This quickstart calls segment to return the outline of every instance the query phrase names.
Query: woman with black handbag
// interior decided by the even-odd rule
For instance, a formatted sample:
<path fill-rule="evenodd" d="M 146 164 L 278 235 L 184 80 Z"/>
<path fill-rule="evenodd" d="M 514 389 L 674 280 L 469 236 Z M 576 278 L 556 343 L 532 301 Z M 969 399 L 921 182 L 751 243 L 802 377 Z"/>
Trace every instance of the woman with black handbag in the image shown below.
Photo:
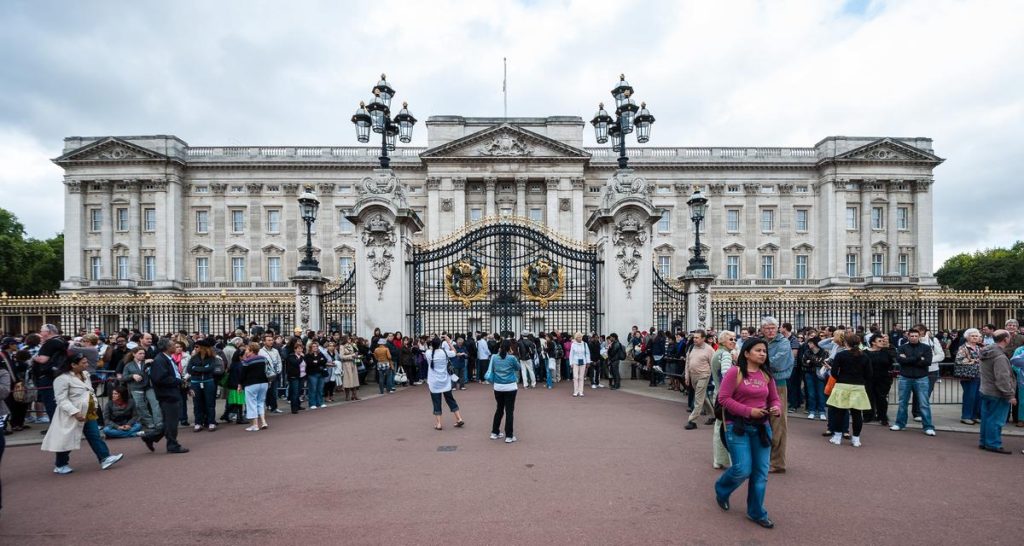
<path fill-rule="evenodd" d="M 427 384 L 430 392 L 433 405 L 433 414 L 435 418 L 435 430 L 442 430 L 442 411 L 441 402 L 443 397 L 450 411 L 456 419 L 454 426 L 458 428 L 464 425 L 458 405 L 452 393 L 452 376 L 449 370 L 451 358 L 455 357 L 456 353 L 452 346 L 450 338 L 445 335 L 431 339 L 429 347 L 424 355 L 428 363 Z"/>

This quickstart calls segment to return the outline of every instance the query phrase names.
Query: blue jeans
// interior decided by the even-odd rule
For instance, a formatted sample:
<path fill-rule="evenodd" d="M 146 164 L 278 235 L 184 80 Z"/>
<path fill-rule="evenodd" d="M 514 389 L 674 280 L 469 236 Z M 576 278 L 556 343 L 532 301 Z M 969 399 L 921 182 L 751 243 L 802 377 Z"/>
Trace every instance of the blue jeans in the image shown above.
<path fill-rule="evenodd" d="M 725 471 L 715 483 L 715 493 L 718 498 L 728 500 L 732 493 L 749 478 L 747 497 L 747 514 L 751 519 L 758 520 L 766 519 L 768 515 L 764 505 L 771 446 L 762 444 L 755 426 L 749 425 L 745 428 L 743 436 L 734 434 L 734 424 L 726 424 L 726 438 L 732 462 L 732 466 Z M 766 424 L 769 440 L 772 434 L 770 426 Z"/>
<path fill-rule="evenodd" d="M 478 381 L 482 382 L 487 368 L 490 360 L 484 359 L 477 359 L 477 372 L 476 377 Z"/>
<path fill-rule="evenodd" d="M 453 395 L 451 390 L 440 393 L 430 393 L 433 406 L 433 415 L 439 416 L 442 415 L 442 396 L 452 414 L 459 411 L 459 407 Z"/>
<path fill-rule="evenodd" d="M 108 439 L 117 438 L 127 438 L 134 437 L 143 429 L 140 423 L 137 422 L 132 424 L 128 430 L 122 430 L 117 428 L 113 425 L 108 425 L 103 428 L 103 432 Z"/>
<path fill-rule="evenodd" d="M 85 421 L 83 428 L 83 433 L 91 448 L 100 463 L 111 455 L 106 444 L 100 436 L 98 424 L 96 420 L 89 419 Z M 70 450 L 63 452 L 57 452 L 55 458 L 55 466 L 59 467 L 68 465 L 70 461 Z"/>
<path fill-rule="evenodd" d="M 827 398 L 824 392 L 825 382 L 818 378 L 815 372 L 807 372 L 805 375 L 805 381 L 808 395 L 807 408 L 812 413 L 822 414 L 826 412 L 826 402 Z"/>
<path fill-rule="evenodd" d="M 385 390 L 389 391 L 394 390 L 395 385 L 394 380 L 394 370 L 389 367 L 383 370 L 377 369 L 378 376 L 377 380 L 380 394 L 384 394 Z"/>
<path fill-rule="evenodd" d="M 301 406 L 301 393 L 303 381 L 303 378 L 289 378 L 288 383 L 288 395 L 290 404 L 290 408 L 293 413 L 297 412 Z"/>
<path fill-rule="evenodd" d="M 908 415 L 908 404 L 910 400 L 911 393 L 913 392 L 920 402 L 920 409 L 922 420 L 924 430 L 934 430 L 930 408 L 929 394 L 930 386 L 930 378 L 927 376 L 915 379 L 899 376 L 898 381 L 899 405 L 895 424 L 901 428 L 905 428 L 907 423 Z"/>
<path fill-rule="evenodd" d="M 458 376 L 459 379 L 457 383 L 458 387 L 462 387 L 466 384 L 466 380 L 467 366 L 465 362 L 455 362 L 452 366 L 456 376 Z"/>
<path fill-rule="evenodd" d="M 976 378 L 969 380 L 961 380 L 960 382 L 963 392 L 961 415 L 962 420 L 980 419 L 981 411 L 981 400 L 979 391 L 980 387 L 980 378 Z"/>
<path fill-rule="evenodd" d="M 323 376 L 318 373 L 314 373 L 307 376 L 307 400 L 310 407 L 317 406 L 323 406 L 323 394 L 324 380 Z"/>
<path fill-rule="evenodd" d="M 54 413 L 56 409 L 56 401 L 53 389 L 53 378 L 48 376 L 39 377 L 36 384 L 38 400 L 43 403 L 48 418 L 52 421 Z"/>
<path fill-rule="evenodd" d="M 997 449 L 1002 448 L 1001 431 L 1006 422 L 1010 408 L 1009 400 L 982 394 L 981 399 L 981 421 L 979 445 L 986 448 Z"/>

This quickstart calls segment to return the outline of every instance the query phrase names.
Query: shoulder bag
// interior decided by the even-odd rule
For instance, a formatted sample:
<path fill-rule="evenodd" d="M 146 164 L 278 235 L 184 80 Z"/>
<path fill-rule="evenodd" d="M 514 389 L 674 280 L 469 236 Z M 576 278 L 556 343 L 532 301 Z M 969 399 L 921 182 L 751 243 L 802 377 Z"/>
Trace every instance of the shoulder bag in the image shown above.
<path fill-rule="evenodd" d="M 404 384 L 408 383 L 408 379 L 407 375 L 405 371 L 401 366 L 397 366 L 396 368 L 395 376 L 394 380 L 396 384 Z"/>

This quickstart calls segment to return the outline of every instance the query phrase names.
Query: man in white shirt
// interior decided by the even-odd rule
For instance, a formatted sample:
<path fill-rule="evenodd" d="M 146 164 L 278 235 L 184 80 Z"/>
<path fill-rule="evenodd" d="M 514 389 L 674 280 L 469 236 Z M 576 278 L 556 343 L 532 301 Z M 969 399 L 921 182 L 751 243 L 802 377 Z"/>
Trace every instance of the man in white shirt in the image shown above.
<path fill-rule="evenodd" d="M 490 336 L 485 332 L 480 335 L 477 341 L 477 383 L 490 384 L 483 379 L 491 356 L 491 353 L 487 342 Z"/>
<path fill-rule="evenodd" d="M 278 407 L 278 391 L 282 369 L 282 359 L 279 352 L 274 346 L 274 335 L 266 334 L 263 338 L 263 347 L 261 347 L 259 354 L 267 359 L 268 363 L 267 370 L 268 379 L 270 380 L 267 398 L 267 408 L 273 413 L 283 413 Z"/>

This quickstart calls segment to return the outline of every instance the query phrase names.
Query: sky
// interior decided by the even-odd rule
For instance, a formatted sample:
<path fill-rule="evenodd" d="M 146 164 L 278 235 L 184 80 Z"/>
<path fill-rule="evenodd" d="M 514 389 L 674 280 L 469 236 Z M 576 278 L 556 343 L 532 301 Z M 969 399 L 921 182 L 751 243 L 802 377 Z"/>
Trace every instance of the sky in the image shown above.
<path fill-rule="evenodd" d="M 52 164 L 66 136 L 173 134 L 194 145 L 356 145 L 350 116 L 383 71 L 420 121 L 432 115 L 498 116 L 502 115 L 502 58 L 508 58 L 509 116 L 577 115 L 589 120 L 623 72 L 656 117 L 650 146 L 811 146 L 828 135 L 930 137 L 945 163 L 936 169 L 934 191 L 935 267 L 958 252 L 1008 245 L 1024 237 L 1023 182 L 1018 164 L 1024 152 L 1024 2 L 931 0 L 681 1 L 530 0 L 398 2 L 126 1 L 78 2 L 5 0 L 0 6 L 0 206 L 16 213 L 30 236 L 45 238 L 63 230 L 62 170 Z M 418 125 L 412 145 L 426 145 L 426 127 Z M 585 132 L 585 145 L 594 145 L 592 131 Z"/>

